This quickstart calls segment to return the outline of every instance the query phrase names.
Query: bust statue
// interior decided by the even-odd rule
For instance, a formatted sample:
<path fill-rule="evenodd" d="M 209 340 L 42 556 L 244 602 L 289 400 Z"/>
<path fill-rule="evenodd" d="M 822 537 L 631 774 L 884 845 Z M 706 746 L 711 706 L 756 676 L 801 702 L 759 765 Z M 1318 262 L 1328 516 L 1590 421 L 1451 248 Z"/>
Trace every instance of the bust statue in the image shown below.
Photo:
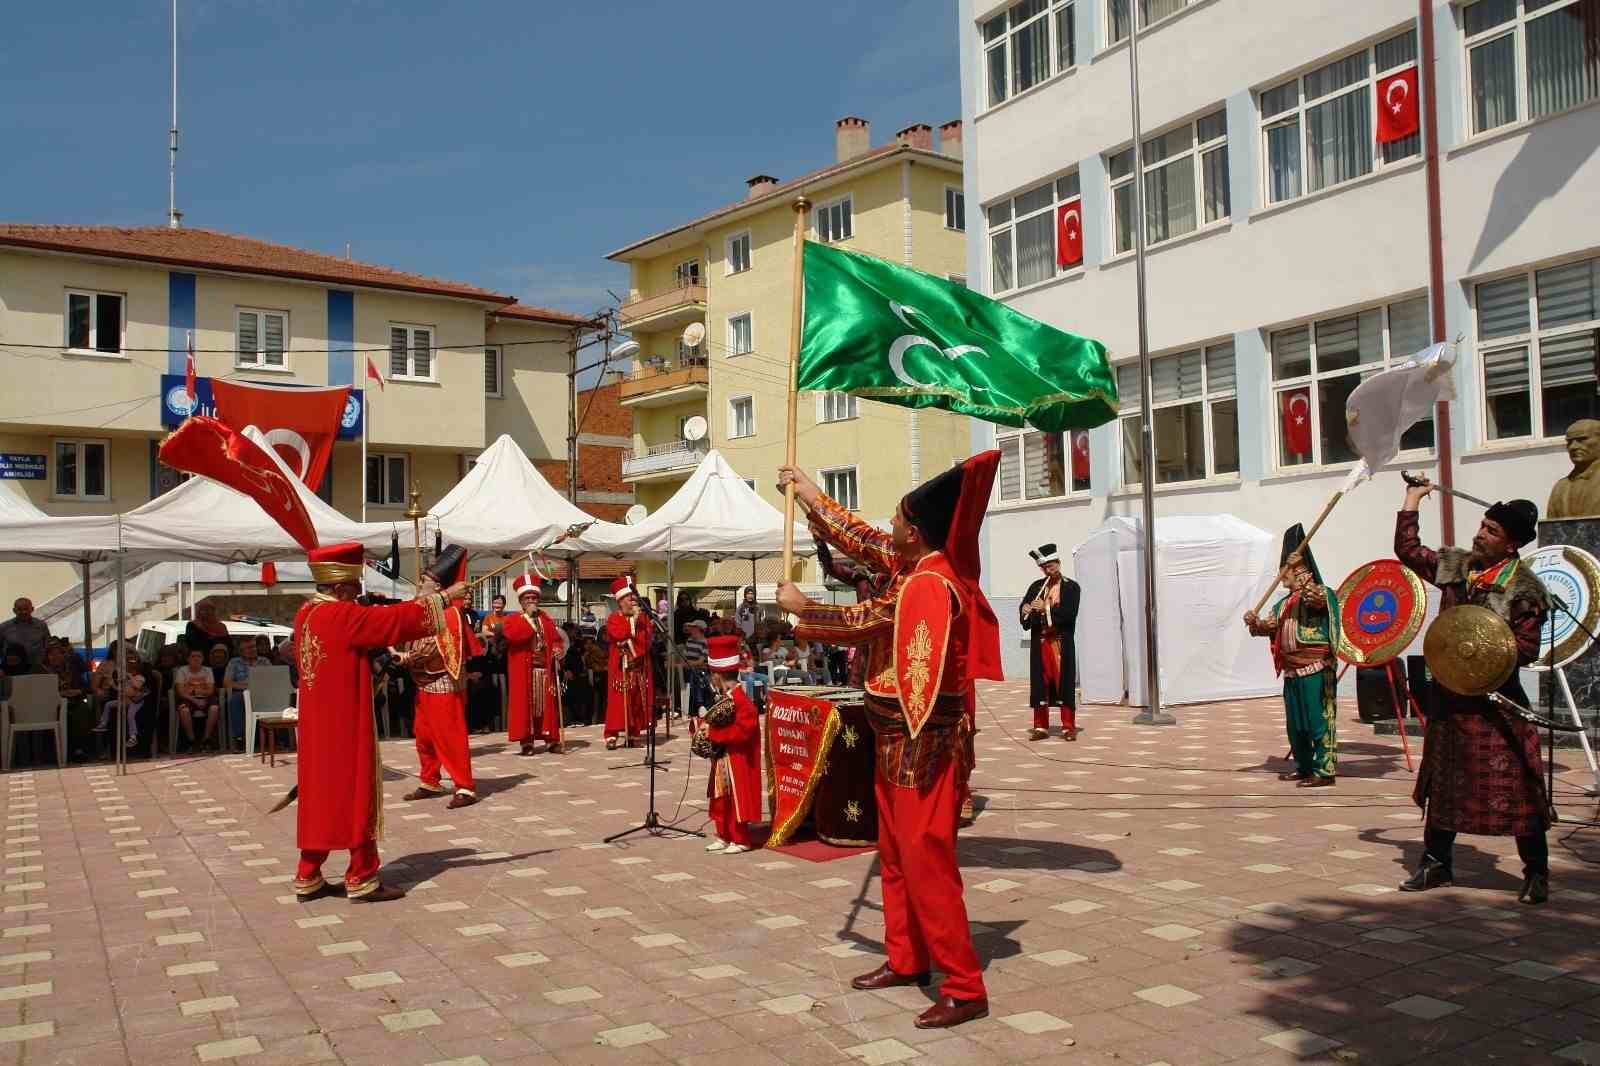
<path fill-rule="evenodd" d="M 1573 464 L 1571 472 L 1557 481 L 1551 490 L 1545 516 L 1551 519 L 1600 516 L 1600 456 L 1600 420 L 1580 419 L 1570 424 L 1565 437 L 1566 450 Z"/>

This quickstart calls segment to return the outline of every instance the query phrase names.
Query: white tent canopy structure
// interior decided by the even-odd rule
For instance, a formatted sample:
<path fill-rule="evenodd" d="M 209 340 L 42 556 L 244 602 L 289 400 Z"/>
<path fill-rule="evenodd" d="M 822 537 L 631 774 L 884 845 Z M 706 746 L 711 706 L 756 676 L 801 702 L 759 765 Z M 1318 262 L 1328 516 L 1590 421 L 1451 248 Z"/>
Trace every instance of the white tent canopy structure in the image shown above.
<path fill-rule="evenodd" d="M 592 518 L 554 489 L 508 435 L 502 435 L 479 456 L 469 473 L 430 509 L 427 528 L 441 532 L 446 543 L 458 544 L 474 552 L 508 554 L 546 547 L 573 525 L 591 522 Z M 576 547 L 569 542 L 554 550 L 559 554 L 572 554 Z M 410 525 L 401 531 L 402 543 L 411 546 Z"/>

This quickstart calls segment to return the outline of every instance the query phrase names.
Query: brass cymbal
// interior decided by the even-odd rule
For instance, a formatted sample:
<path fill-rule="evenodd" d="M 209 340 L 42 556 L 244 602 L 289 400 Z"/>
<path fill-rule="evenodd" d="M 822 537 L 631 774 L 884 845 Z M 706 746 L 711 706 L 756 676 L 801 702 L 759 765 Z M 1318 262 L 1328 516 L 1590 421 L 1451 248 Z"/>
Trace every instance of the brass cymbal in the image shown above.
<path fill-rule="evenodd" d="M 1481 696 L 1497 690 L 1512 676 L 1517 666 L 1518 650 L 1515 638 L 1508 624 L 1491 610 L 1480 606 L 1460 605 L 1441 612 L 1425 633 L 1423 650 L 1426 662 L 1435 679 L 1449 692 L 1467 696 Z"/>

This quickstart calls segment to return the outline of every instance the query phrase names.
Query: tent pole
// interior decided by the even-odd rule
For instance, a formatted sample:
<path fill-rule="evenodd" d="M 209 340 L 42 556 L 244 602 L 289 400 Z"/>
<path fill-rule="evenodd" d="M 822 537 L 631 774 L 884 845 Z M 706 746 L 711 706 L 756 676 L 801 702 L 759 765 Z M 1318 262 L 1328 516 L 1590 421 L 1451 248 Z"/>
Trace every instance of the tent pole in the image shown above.
<path fill-rule="evenodd" d="M 667 569 L 667 620 L 666 646 L 667 652 L 666 675 L 669 693 L 669 710 L 666 719 L 666 736 L 671 737 L 672 712 L 678 708 L 679 687 L 676 676 L 675 611 L 676 592 L 674 586 L 674 554 L 671 547 L 672 534 L 670 527 L 668 531 Z"/>
<path fill-rule="evenodd" d="M 92 627 L 92 618 L 91 595 L 92 590 L 91 573 L 91 564 L 86 560 L 82 565 L 83 626 L 84 632 L 84 658 L 86 666 L 92 670 L 93 660 L 92 656 L 94 641 Z"/>
<path fill-rule="evenodd" d="M 116 602 L 117 620 L 115 642 L 117 648 L 113 676 L 117 684 L 118 712 L 116 716 L 116 726 L 114 734 L 115 757 L 119 775 L 126 775 L 126 709 L 122 703 L 122 692 L 124 688 L 127 657 L 124 639 L 125 627 L 125 571 L 123 554 L 119 551 L 115 558 Z"/>

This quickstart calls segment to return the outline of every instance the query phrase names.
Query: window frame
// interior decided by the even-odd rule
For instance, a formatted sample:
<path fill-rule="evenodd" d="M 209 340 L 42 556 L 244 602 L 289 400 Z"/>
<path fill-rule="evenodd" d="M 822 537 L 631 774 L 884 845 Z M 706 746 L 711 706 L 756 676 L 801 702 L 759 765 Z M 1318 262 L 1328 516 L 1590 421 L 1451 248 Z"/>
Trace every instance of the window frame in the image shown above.
<path fill-rule="evenodd" d="M 128 359 L 126 347 L 128 297 L 126 293 L 78 287 L 68 287 L 63 292 L 62 349 L 69 354 L 99 358 Z M 98 348 L 99 301 L 102 297 L 119 299 L 119 324 L 116 350 Z M 71 344 L 71 301 L 74 296 L 85 297 L 90 303 L 88 347 L 76 347 Z"/>
<path fill-rule="evenodd" d="M 814 234 L 819 243 L 838 244 L 853 240 L 855 233 L 854 227 L 855 213 L 853 202 L 853 194 L 847 193 L 842 195 L 818 202 L 812 210 L 812 226 Z M 823 236 L 822 221 L 825 213 L 836 209 L 842 206 L 846 208 L 843 217 L 848 217 L 849 231 L 842 236 L 827 237 Z"/>
<path fill-rule="evenodd" d="M 728 358 L 737 358 L 753 354 L 755 350 L 754 343 L 754 320 L 753 311 L 747 310 L 726 316 L 726 348 Z M 748 341 L 749 346 L 742 351 L 738 349 L 735 323 L 742 319 L 747 323 Z"/>
<path fill-rule="evenodd" d="M 407 498 L 412 480 L 412 470 L 409 453 L 372 451 L 367 454 L 366 461 L 369 465 L 375 460 L 381 462 L 383 475 L 378 484 L 379 498 L 374 499 L 372 495 L 373 485 L 371 477 L 364 472 L 366 505 L 372 507 L 402 507 L 407 505 Z M 389 481 L 390 461 L 399 460 L 402 465 L 402 475 L 403 489 L 400 499 L 392 500 L 388 498 L 387 490 Z"/>
<path fill-rule="evenodd" d="M 505 368 L 502 345 L 485 345 L 483 351 L 485 362 L 485 398 L 505 398 Z M 495 370 L 495 386 L 493 390 L 489 389 L 487 381 L 487 374 L 491 359 Z"/>
<path fill-rule="evenodd" d="M 752 438 L 757 435 L 756 412 L 753 393 L 742 393 L 729 396 L 727 411 L 727 439 L 731 440 Z M 738 407 L 741 403 L 748 405 L 749 419 L 748 432 L 736 432 L 739 428 L 739 414 Z"/>
<path fill-rule="evenodd" d="M 111 484 L 113 468 L 110 439 L 86 437 L 67 436 L 52 438 L 49 459 L 50 499 L 63 501 L 106 502 L 112 500 L 112 488 Z M 85 491 L 88 478 L 85 457 L 86 446 L 98 445 L 101 449 L 102 463 L 101 478 L 105 491 L 98 494 L 91 494 Z M 61 492 L 59 484 L 59 450 L 63 445 L 72 446 L 76 449 L 75 468 L 75 490 L 69 493 Z"/>
<path fill-rule="evenodd" d="M 860 417 L 859 398 L 853 394 L 837 391 L 822 391 L 817 393 L 817 403 L 816 420 L 818 424 L 831 424 L 856 420 Z M 844 414 L 830 413 L 830 407 L 837 407 L 840 401 L 838 398 L 843 398 Z"/>
<path fill-rule="evenodd" d="M 388 326 L 390 338 L 389 366 L 390 372 L 386 380 L 419 383 L 438 383 L 439 349 L 437 345 L 437 328 L 428 324 L 389 321 Z M 405 330 L 407 335 L 406 359 L 407 371 L 402 374 L 395 374 L 393 366 L 393 330 Z M 428 333 L 429 371 L 427 375 L 416 375 L 417 335 L 420 331 Z"/>
<path fill-rule="evenodd" d="M 1055 435 L 1040 430 L 1024 428 L 1007 430 L 996 435 L 995 448 L 1001 452 L 1003 466 L 1006 447 L 1015 441 L 1018 470 L 1017 495 L 1012 499 L 1005 495 L 1004 484 L 998 469 L 993 490 L 995 507 L 1015 507 L 1086 498 L 1092 494 L 1092 439 L 1090 443 L 1091 478 L 1082 488 L 1074 487 L 1075 479 L 1071 471 L 1072 453 L 1078 436 L 1088 437 L 1089 430 L 1072 430 L 1063 432 L 1063 483 L 1066 490 L 1062 493 L 1029 497 L 1027 482 L 1027 454 L 1026 437 Z"/>
<path fill-rule="evenodd" d="M 966 233 L 965 216 L 964 187 L 946 184 L 944 188 L 944 225 L 946 230 Z M 953 217 L 960 224 L 952 224 Z"/>
<path fill-rule="evenodd" d="M 1134 255 L 1137 241 L 1136 228 L 1130 231 L 1130 243 L 1126 249 L 1118 247 L 1117 192 L 1174 165 L 1186 157 L 1192 160 L 1195 225 L 1190 231 L 1153 241 L 1146 226 L 1146 252 L 1231 224 L 1232 218 L 1230 138 L 1226 104 L 1209 108 L 1189 119 L 1144 136 L 1142 148 L 1147 149 L 1150 143 L 1187 127 L 1190 137 L 1188 148 L 1151 162 L 1148 149 L 1135 154 L 1133 145 L 1129 144 L 1102 156 L 1107 178 L 1108 233 L 1111 259 Z M 1215 220 L 1205 221 L 1206 190 L 1204 162 L 1207 156 L 1216 152 L 1221 152 L 1226 169 L 1224 186 L 1228 209 Z M 1218 115 L 1222 116 L 1222 135 L 1205 141 L 1200 140 L 1199 123 Z M 1113 177 L 1113 162 L 1125 154 L 1129 155 L 1129 173 L 1121 177 Z M 1147 222 L 1152 208 L 1147 188 L 1143 203 Z M 1143 175 L 1136 175 L 1133 170 L 1135 162 L 1143 166 Z M 1134 210 L 1139 198 L 1134 196 L 1130 198 L 1130 210 Z"/>
<path fill-rule="evenodd" d="M 1080 202 L 1080 226 L 1083 195 L 1079 167 L 1073 166 L 987 205 L 982 210 L 987 224 L 983 249 L 990 293 L 996 295 L 1013 293 L 1081 272 L 1086 268 L 1088 256 L 1071 266 L 1063 268 L 1059 265 L 1059 210 L 1065 204 L 1075 200 Z M 1019 281 L 1020 267 L 1015 234 L 1019 223 L 1033 220 L 1047 214 L 1050 218 L 1051 238 L 1050 273 L 1048 277 L 1024 284 Z M 1003 237 L 1009 240 L 1013 283 L 1005 288 L 998 287 L 995 280 L 994 259 L 995 239 Z M 1048 205 L 1019 215 L 1016 201 L 1049 185 L 1052 197 Z M 1074 195 L 1062 196 L 1062 183 L 1070 179 L 1076 180 L 1078 190 Z M 1005 219 L 996 223 L 992 212 L 1004 206 Z M 966 275 L 959 275 L 965 284 Z"/>
<path fill-rule="evenodd" d="M 675 288 L 682 288 L 703 285 L 705 278 L 702 264 L 698 256 L 680 261 L 674 265 L 674 274 Z"/>
<path fill-rule="evenodd" d="M 824 493 L 852 512 L 860 512 L 860 471 L 859 464 L 819 468 L 817 483 Z M 847 502 L 831 491 L 830 478 L 846 475 L 850 476 L 853 499 Z"/>
<path fill-rule="evenodd" d="M 753 267 L 753 246 L 751 230 L 746 229 L 725 237 L 724 245 L 725 276 L 746 273 Z M 742 240 L 744 251 L 743 265 L 738 267 L 735 252 Z"/>
<path fill-rule="evenodd" d="M 1029 0 L 1016 0 L 1003 8 L 992 12 L 976 22 L 974 27 L 981 59 L 978 66 L 980 100 L 984 102 L 979 113 L 990 110 L 1031 91 L 1079 67 L 1080 43 L 1077 38 L 1075 5 L 1079 0 L 1045 0 L 1040 12 L 1015 26 L 1010 24 L 1011 11 Z M 1030 86 L 1019 90 L 1015 85 L 1016 66 L 1014 60 L 1013 41 L 1016 35 L 1040 20 L 1044 21 L 1046 69 Z M 997 51 L 1003 51 L 1006 89 L 1004 97 L 995 100 L 990 75 L 990 56 Z M 1070 62 L 1061 66 L 1061 45 L 1058 28 L 1064 14 L 1067 24 L 1073 27 Z M 1006 24 L 1001 33 L 993 39 L 985 38 L 986 26 L 997 18 Z"/>
<path fill-rule="evenodd" d="M 1114 37 L 1116 23 L 1114 10 L 1118 0 L 1105 0 L 1104 7 L 1105 49 L 1124 43 L 1128 38 L 1128 33 L 1118 37 Z M 1184 0 L 1178 9 L 1161 16 L 1152 21 L 1142 19 L 1139 26 L 1139 32 L 1144 33 L 1182 15 L 1190 8 L 1199 4 L 1202 0 Z M 1138 5 L 1137 10 L 1143 10 L 1148 0 L 1123 0 L 1123 4 L 1134 3 Z"/>
<path fill-rule="evenodd" d="M 1473 35 L 1467 34 L 1466 13 L 1478 0 L 1459 4 L 1463 62 L 1462 71 L 1463 102 L 1467 141 L 1490 136 L 1534 122 L 1589 106 L 1600 100 L 1600 94 L 1563 109 L 1534 116 L 1532 112 L 1532 83 L 1528 75 L 1527 29 L 1530 24 L 1564 9 L 1578 6 L 1584 0 L 1548 0 L 1546 6 L 1529 15 L 1525 0 L 1515 0 L 1515 13 L 1511 19 Z M 1472 51 L 1506 36 L 1512 37 L 1512 63 L 1516 80 L 1516 115 L 1509 120 L 1482 130 L 1475 129 L 1473 101 Z"/>
<path fill-rule="evenodd" d="M 1198 395 L 1154 402 L 1151 409 L 1155 412 L 1198 404 L 1202 411 L 1201 431 L 1204 451 L 1202 477 L 1156 482 L 1156 486 L 1192 486 L 1220 480 L 1239 479 L 1240 471 L 1218 471 L 1215 449 L 1215 420 L 1213 408 L 1232 399 L 1235 407 L 1235 457 L 1240 460 L 1238 434 L 1238 354 L 1234 338 L 1218 338 L 1211 341 L 1165 352 L 1151 356 L 1152 376 L 1154 366 L 1160 359 L 1173 359 L 1190 354 L 1198 354 L 1202 381 Z M 1123 490 L 1141 489 L 1144 481 L 1128 479 L 1125 465 L 1120 462 L 1126 455 L 1126 434 L 1130 432 L 1130 424 L 1143 417 L 1142 389 L 1122 398 L 1122 405 L 1117 421 L 1117 453 L 1119 461 L 1119 482 Z M 1234 385 L 1213 389 L 1210 377 L 1210 354 L 1223 347 L 1233 348 Z M 1138 364 L 1125 362 L 1115 367 L 1133 366 L 1137 372 Z"/>
<path fill-rule="evenodd" d="M 291 349 L 291 318 L 290 311 L 239 305 L 235 307 L 235 367 L 272 372 L 291 373 L 288 356 Z M 276 365 L 266 361 L 267 350 L 264 346 L 265 336 L 265 318 L 268 314 L 281 317 L 283 321 L 283 346 L 279 354 L 281 362 Z M 240 346 L 239 319 L 246 314 L 257 316 L 257 349 L 254 360 L 246 361 L 243 357 Z"/>

